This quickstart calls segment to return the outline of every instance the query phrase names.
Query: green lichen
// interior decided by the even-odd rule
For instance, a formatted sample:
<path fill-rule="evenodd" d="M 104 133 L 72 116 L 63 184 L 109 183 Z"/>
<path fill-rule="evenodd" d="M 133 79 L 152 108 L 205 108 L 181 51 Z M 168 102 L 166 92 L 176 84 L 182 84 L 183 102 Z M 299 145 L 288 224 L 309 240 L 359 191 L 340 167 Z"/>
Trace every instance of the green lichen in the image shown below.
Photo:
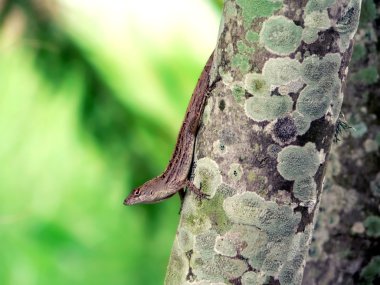
<path fill-rule="evenodd" d="M 319 30 L 315 28 L 307 27 L 306 26 L 303 30 L 302 35 L 302 40 L 307 44 L 311 44 L 315 42 L 318 38 L 318 34 Z"/>
<path fill-rule="evenodd" d="M 256 285 L 267 284 L 265 283 L 269 280 L 268 279 L 264 274 L 251 271 L 249 271 L 243 274 L 241 281 L 242 285 Z"/>
<path fill-rule="evenodd" d="M 305 178 L 296 179 L 294 183 L 293 190 L 294 197 L 300 200 L 303 204 L 315 203 L 317 194 L 316 191 L 316 184 L 313 177 L 303 177 Z"/>
<path fill-rule="evenodd" d="M 270 249 L 266 255 L 265 259 L 260 269 L 269 275 L 275 275 L 278 271 L 282 264 L 284 263 L 287 256 L 286 250 L 284 247 L 285 242 L 281 241 L 283 242 L 278 242 L 272 243 Z M 286 244 L 287 242 L 288 244 L 288 238 L 287 240 Z"/>
<path fill-rule="evenodd" d="M 207 157 L 199 159 L 196 163 L 196 167 L 194 173 L 194 185 L 198 187 L 203 193 L 207 194 L 211 197 L 213 197 L 217 188 L 221 183 L 222 179 L 219 168 L 217 163 L 211 159 Z"/>
<path fill-rule="evenodd" d="M 314 11 L 305 15 L 304 19 L 304 23 L 305 27 L 315 28 L 319 30 L 320 31 L 328 29 L 331 25 L 327 10 L 324 10 L 320 11 Z"/>
<path fill-rule="evenodd" d="M 345 51 L 349 46 L 350 42 L 354 35 L 357 29 L 359 23 L 361 4 L 361 0 L 351 0 L 342 12 L 342 16 L 337 20 L 335 29 L 340 35 L 338 43 L 341 51 Z"/>
<path fill-rule="evenodd" d="M 331 53 L 324 56 L 324 57 L 320 58 L 316 55 L 309 56 L 303 61 L 301 69 L 301 73 L 303 76 L 303 78 L 307 84 L 318 84 L 320 80 L 329 78 L 334 75 L 337 75 L 341 64 L 341 56 L 337 53 Z"/>
<path fill-rule="evenodd" d="M 372 215 L 373 216 L 368 216 L 364 221 L 363 223 L 366 229 L 366 234 L 371 237 L 376 237 L 374 238 L 380 237 L 380 217 Z"/>
<path fill-rule="evenodd" d="M 278 172 L 287 180 L 296 180 L 301 179 L 307 177 L 313 177 L 317 171 L 319 167 L 320 163 L 319 152 L 317 151 L 314 143 L 309 142 L 304 146 L 288 146 L 284 148 L 278 155 L 277 160 L 278 163 L 277 168 Z"/>
<path fill-rule="evenodd" d="M 306 88 L 302 90 L 297 101 L 296 105 L 296 109 L 311 121 L 323 117 L 326 113 L 330 105 L 331 99 L 324 91 L 317 87 L 311 87 L 307 86 Z"/>
<path fill-rule="evenodd" d="M 250 93 L 254 95 L 269 95 L 270 91 L 269 86 L 267 82 L 262 74 L 254 73 L 248 73 L 250 74 L 246 74 L 244 82 L 245 84 L 245 89 Z"/>
<path fill-rule="evenodd" d="M 264 200 L 260 196 L 253 192 L 246 192 L 242 194 L 238 194 L 228 198 L 224 202 L 223 207 L 227 216 L 232 222 L 247 225 L 251 225 L 256 227 L 267 233 L 270 237 L 288 236 L 295 232 L 296 229 L 301 217 L 300 213 L 294 213 L 292 209 L 288 206 L 280 206 L 273 202 Z"/>
<path fill-rule="evenodd" d="M 293 52 L 297 49 L 301 42 L 302 32 L 302 28 L 294 24 L 294 22 L 283 16 L 273 16 L 266 20 L 263 24 L 263 26 L 260 32 L 260 41 L 265 47 L 269 51 L 275 54 L 282 55 L 287 55 Z"/>
<path fill-rule="evenodd" d="M 326 72 L 329 76 L 328 77 L 324 75 L 321 76 L 316 73 L 309 73 L 307 79 L 309 82 L 307 87 L 302 90 L 297 101 L 296 107 L 297 111 L 301 113 L 311 121 L 323 117 L 327 112 L 330 106 L 331 106 L 330 112 L 333 114 L 333 123 L 338 119 L 343 98 L 343 94 L 341 92 L 341 83 L 336 72 L 330 70 L 334 68 L 327 68 L 330 65 L 321 65 L 326 67 Z"/>
<path fill-rule="evenodd" d="M 236 2 L 241 9 L 242 9 L 242 13 L 244 20 L 245 25 L 248 26 L 247 25 L 251 24 L 254 19 L 260 17 L 267 17 L 271 15 L 282 7 L 282 0 L 236 0 Z"/>
<path fill-rule="evenodd" d="M 302 34 L 302 39 L 305 43 L 310 44 L 314 42 L 318 39 L 318 33 L 327 29 L 331 26 L 330 20 L 326 9 L 322 11 L 314 11 L 305 15 L 304 19 L 304 23 L 305 27 Z"/>
<path fill-rule="evenodd" d="M 269 121 L 273 120 L 278 117 L 282 116 L 292 111 L 293 103 L 291 97 L 287 96 L 254 96 L 247 99 L 245 105 L 245 109 L 246 115 L 254 120 L 259 122 L 264 121 Z"/>
<path fill-rule="evenodd" d="M 247 30 L 249 31 L 246 33 L 245 39 L 250 43 L 254 43 L 259 41 L 259 34 L 251 30 Z"/>
<path fill-rule="evenodd" d="M 239 68 L 242 73 L 245 73 L 249 71 L 251 66 L 250 65 L 249 60 L 249 56 L 244 54 L 242 54 L 238 53 L 234 55 L 231 62 L 231 66 L 234 68 Z"/>
<path fill-rule="evenodd" d="M 216 266 L 218 269 L 220 275 L 228 280 L 235 279 L 241 276 L 244 272 L 248 270 L 248 265 L 243 260 L 237 259 L 232 258 L 220 255 L 216 255 L 214 258 L 214 262 Z"/>
<path fill-rule="evenodd" d="M 252 47 L 247 46 L 244 42 L 240 40 L 240 41 L 237 42 L 237 44 L 238 52 L 242 54 L 246 54 L 249 55 L 253 53 L 255 49 Z"/>
<path fill-rule="evenodd" d="M 270 250 L 267 248 L 268 242 L 268 238 L 266 234 L 255 227 L 245 225 L 235 224 L 225 235 L 218 237 L 215 246 L 215 251 L 226 256 L 235 257 L 238 253 L 242 256 L 248 259 L 251 266 L 257 269 L 260 269 L 266 257 L 266 253 Z"/>
<path fill-rule="evenodd" d="M 243 174 L 243 169 L 241 165 L 237 163 L 232 163 L 230 166 L 229 173 L 228 171 L 228 176 L 231 180 L 235 181 L 239 181 L 241 178 Z"/>
<path fill-rule="evenodd" d="M 287 262 L 281 269 L 279 276 L 279 278 L 280 284 L 295 285 L 301 284 L 303 273 L 303 272 L 299 267 L 295 267 L 293 263 L 289 262 Z"/>
<path fill-rule="evenodd" d="M 243 101 L 245 94 L 245 90 L 243 86 L 243 84 L 239 83 L 234 83 L 232 87 L 232 93 L 234 98 L 237 103 L 241 103 Z"/>
<path fill-rule="evenodd" d="M 291 113 L 292 116 L 297 129 L 297 134 L 299 135 L 303 135 L 309 130 L 311 122 L 311 120 L 309 117 L 305 116 L 299 112 L 297 111 L 295 111 Z"/>
<path fill-rule="evenodd" d="M 315 11 L 319 11 L 324 10 L 328 8 L 333 4 L 335 3 L 335 0 L 309 0 L 306 5 L 305 9 L 305 13 L 307 14 L 312 12 Z"/>
<path fill-rule="evenodd" d="M 278 86 L 281 85 L 286 84 L 291 81 L 298 80 L 300 76 L 300 72 L 301 64 L 296 60 L 288 58 L 271 58 L 266 61 L 263 70 L 263 75 L 267 82 L 270 84 Z"/>

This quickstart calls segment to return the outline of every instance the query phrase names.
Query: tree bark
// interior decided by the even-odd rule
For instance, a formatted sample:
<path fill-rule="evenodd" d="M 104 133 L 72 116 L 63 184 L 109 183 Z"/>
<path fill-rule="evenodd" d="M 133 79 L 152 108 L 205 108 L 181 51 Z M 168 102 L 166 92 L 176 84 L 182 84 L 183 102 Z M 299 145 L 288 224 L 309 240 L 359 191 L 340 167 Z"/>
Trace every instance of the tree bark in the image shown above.
<path fill-rule="evenodd" d="M 380 284 L 380 168 L 380 155 L 379 151 L 380 139 L 380 107 L 379 103 L 380 85 L 378 79 L 380 45 L 378 45 L 378 38 L 380 34 L 380 25 L 379 20 L 374 21 L 380 8 L 380 3 L 375 4 L 372 0 L 365 0 L 363 4 L 359 30 L 355 38 L 356 42 L 352 59 L 345 98 L 342 110 L 353 129 L 346 133 L 338 144 L 334 145 L 327 170 L 326 181 L 312 243 L 303 281 L 303 285 L 352 284 Z"/>
<path fill-rule="evenodd" d="M 180 221 L 169 264 L 165 283 L 170 285 L 187 284 L 300 284 L 311 238 L 314 217 L 318 209 L 326 163 L 343 99 L 342 89 L 345 83 L 348 65 L 352 49 L 352 39 L 358 25 L 361 0 L 284 0 L 225 0 L 218 43 L 215 52 L 209 87 L 209 97 L 197 139 L 193 172 L 195 185 L 210 196 L 209 200 L 198 201 L 192 193 L 188 193 L 183 204 Z"/>

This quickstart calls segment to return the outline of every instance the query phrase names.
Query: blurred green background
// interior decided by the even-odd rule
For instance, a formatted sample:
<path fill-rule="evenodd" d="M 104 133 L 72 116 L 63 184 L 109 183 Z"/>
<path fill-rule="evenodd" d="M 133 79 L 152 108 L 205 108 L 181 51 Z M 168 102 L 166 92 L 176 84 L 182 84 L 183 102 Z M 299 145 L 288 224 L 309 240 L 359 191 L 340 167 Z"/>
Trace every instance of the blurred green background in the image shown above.
<path fill-rule="evenodd" d="M 179 199 L 175 197 L 163 203 L 130 207 L 123 206 L 122 201 L 131 190 L 162 171 L 169 160 L 186 107 L 201 70 L 216 43 L 221 0 L 165 0 L 159 1 L 107 0 L 0 0 L 0 280 L 0 284 L 12 285 L 75 284 L 162 284 L 178 220 Z"/>

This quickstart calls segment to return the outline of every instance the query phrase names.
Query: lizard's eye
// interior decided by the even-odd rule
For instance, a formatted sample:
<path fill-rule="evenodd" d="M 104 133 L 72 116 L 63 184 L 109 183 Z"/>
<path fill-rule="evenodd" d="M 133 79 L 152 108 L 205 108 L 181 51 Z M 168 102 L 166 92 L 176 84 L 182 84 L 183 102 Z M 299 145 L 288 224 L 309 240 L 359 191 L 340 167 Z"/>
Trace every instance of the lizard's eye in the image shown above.
<path fill-rule="evenodd" d="M 134 196 L 139 196 L 140 194 L 140 189 L 136 189 L 135 193 L 134 191 Z"/>

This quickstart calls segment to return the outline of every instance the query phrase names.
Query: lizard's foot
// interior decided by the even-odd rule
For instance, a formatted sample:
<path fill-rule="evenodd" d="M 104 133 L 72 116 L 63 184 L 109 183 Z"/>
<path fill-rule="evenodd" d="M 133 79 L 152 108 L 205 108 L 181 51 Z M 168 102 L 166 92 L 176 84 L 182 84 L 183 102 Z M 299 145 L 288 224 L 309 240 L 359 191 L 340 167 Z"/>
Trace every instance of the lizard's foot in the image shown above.
<path fill-rule="evenodd" d="M 197 199 L 201 201 L 203 199 L 209 199 L 209 195 L 200 191 L 191 181 L 187 181 L 186 183 L 186 187 L 192 192 L 195 194 Z"/>

